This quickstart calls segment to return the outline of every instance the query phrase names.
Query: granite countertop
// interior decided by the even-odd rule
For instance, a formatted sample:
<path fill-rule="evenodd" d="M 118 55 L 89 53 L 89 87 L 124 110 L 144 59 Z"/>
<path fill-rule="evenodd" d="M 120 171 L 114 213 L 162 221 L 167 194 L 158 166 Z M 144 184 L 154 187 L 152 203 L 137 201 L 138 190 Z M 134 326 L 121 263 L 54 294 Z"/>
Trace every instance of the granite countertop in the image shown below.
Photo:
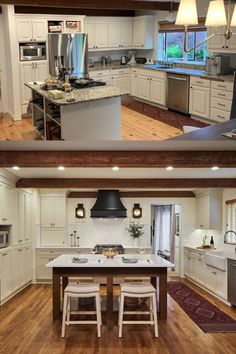
<path fill-rule="evenodd" d="M 184 246 L 185 249 L 196 252 L 203 254 L 210 252 L 211 253 L 218 252 L 222 252 L 222 254 L 225 258 L 229 259 L 236 260 L 236 253 L 230 253 L 230 252 L 210 249 L 199 249 L 195 248 L 192 246 Z M 216 254 L 217 256 L 217 253 Z"/>
<path fill-rule="evenodd" d="M 122 65 L 118 63 L 114 63 L 104 66 L 100 64 L 96 64 L 94 67 L 90 67 L 89 70 L 91 72 L 95 71 L 108 70 L 130 68 L 146 69 L 148 70 L 163 71 L 169 73 L 187 75 L 195 76 L 200 77 L 206 79 L 224 82 L 233 82 L 234 78 L 234 75 L 218 75 L 216 76 L 207 74 L 205 71 L 191 68 L 176 67 L 164 69 L 162 68 L 157 68 L 156 65 L 148 64 Z"/>
<path fill-rule="evenodd" d="M 52 268 L 53 267 L 78 267 L 85 268 L 89 267 L 110 268 L 118 268 L 127 267 L 131 268 L 148 267 L 146 268 L 153 267 L 167 268 L 175 266 L 173 264 L 158 256 L 157 255 L 149 254 L 140 255 L 126 254 L 124 258 L 134 258 L 138 259 L 138 263 L 123 263 L 122 260 L 123 255 L 117 255 L 112 259 L 108 259 L 102 255 L 94 255 L 80 254 L 78 258 L 87 258 L 89 262 L 85 263 L 73 263 L 72 260 L 73 255 L 63 254 L 47 264 L 46 263 L 46 267 Z"/>
<path fill-rule="evenodd" d="M 57 105 L 61 105 L 65 106 L 75 104 L 103 99 L 108 98 L 121 96 L 121 93 L 119 88 L 107 85 L 89 88 L 81 89 L 73 89 L 73 96 L 76 100 L 72 102 L 67 102 L 65 98 L 55 100 L 52 98 L 48 96 L 48 92 L 42 89 L 41 89 L 39 84 L 29 83 L 25 83 L 26 86 L 33 90 L 37 92 L 41 95 L 46 98 L 53 103 Z"/>

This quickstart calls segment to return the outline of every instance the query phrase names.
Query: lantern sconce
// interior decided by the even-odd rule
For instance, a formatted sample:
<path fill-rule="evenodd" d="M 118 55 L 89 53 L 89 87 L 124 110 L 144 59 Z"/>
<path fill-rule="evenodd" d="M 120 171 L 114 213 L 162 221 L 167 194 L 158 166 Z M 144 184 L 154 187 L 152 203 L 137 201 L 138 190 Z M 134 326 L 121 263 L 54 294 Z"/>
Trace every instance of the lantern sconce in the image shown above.
<path fill-rule="evenodd" d="M 139 203 L 135 203 L 132 211 L 133 217 L 134 218 L 141 218 L 142 216 L 142 208 L 141 208 Z"/>
<path fill-rule="evenodd" d="M 82 204 L 79 203 L 76 208 L 75 211 L 75 217 L 79 219 L 81 219 L 85 218 L 85 211 L 84 204 L 80 203 Z"/>

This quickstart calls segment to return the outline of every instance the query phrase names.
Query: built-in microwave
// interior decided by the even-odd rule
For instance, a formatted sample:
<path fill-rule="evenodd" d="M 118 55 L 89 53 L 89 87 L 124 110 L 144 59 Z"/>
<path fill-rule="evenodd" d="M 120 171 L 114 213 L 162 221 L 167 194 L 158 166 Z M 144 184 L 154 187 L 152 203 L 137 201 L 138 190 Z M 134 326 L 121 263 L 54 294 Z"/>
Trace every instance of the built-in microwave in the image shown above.
<path fill-rule="evenodd" d="M 9 233 L 10 232 L 1 230 L 0 233 L 0 248 L 4 248 L 9 246 Z"/>
<path fill-rule="evenodd" d="M 46 43 L 22 43 L 19 45 L 19 49 L 20 61 L 26 61 L 45 60 L 46 58 Z"/>

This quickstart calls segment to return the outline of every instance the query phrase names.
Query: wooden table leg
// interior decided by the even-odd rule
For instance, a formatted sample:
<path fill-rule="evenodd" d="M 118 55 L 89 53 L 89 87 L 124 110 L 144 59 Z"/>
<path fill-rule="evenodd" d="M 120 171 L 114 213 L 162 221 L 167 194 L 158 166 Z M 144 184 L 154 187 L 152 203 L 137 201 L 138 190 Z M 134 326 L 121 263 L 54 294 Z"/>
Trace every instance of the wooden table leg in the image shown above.
<path fill-rule="evenodd" d="M 167 268 L 160 268 L 160 280 L 159 285 L 160 289 L 159 290 L 159 303 L 160 315 L 160 319 L 167 319 Z"/>
<path fill-rule="evenodd" d="M 64 277 L 64 275 L 62 279 L 63 289 L 63 294 L 64 292 L 65 289 L 68 284 L 68 277 Z"/>
<path fill-rule="evenodd" d="M 58 320 L 60 317 L 60 297 L 61 299 L 60 292 L 60 276 L 55 268 L 53 268 L 53 320 Z"/>
<path fill-rule="evenodd" d="M 107 327 L 108 329 L 112 329 L 113 323 L 113 276 L 111 275 L 107 275 Z"/>

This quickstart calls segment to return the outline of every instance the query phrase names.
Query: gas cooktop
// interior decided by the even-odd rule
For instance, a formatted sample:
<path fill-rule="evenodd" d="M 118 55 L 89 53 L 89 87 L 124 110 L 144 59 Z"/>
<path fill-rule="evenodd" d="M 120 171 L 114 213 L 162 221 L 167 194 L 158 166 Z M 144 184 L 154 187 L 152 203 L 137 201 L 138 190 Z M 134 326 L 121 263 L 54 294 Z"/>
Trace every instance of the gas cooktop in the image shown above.
<path fill-rule="evenodd" d="M 103 86 L 107 84 L 104 82 L 99 81 L 95 81 L 91 79 L 79 79 L 71 83 L 71 86 L 78 89 L 89 88 L 101 86 Z"/>

